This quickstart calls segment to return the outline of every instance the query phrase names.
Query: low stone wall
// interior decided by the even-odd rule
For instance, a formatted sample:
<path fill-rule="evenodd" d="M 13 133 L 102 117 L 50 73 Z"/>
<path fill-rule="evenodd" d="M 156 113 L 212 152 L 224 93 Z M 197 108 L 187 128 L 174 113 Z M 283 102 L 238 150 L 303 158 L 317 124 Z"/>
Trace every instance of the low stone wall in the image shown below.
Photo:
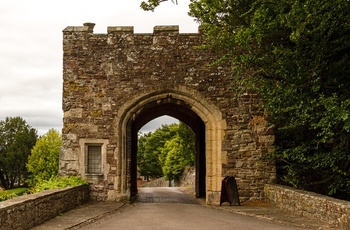
<path fill-rule="evenodd" d="M 321 221 L 325 221 L 339 229 L 350 229 L 350 202 L 329 197 L 311 192 L 299 190 L 286 186 L 266 184 L 264 188 L 265 198 L 272 204 L 282 209 L 289 211 L 298 215 Z"/>
<path fill-rule="evenodd" d="M 29 229 L 42 223 L 48 220 L 85 202 L 89 199 L 89 185 L 83 185 L 71 188 L 49 190 L 41 192 L 35 194 L 25 195 L 1 202 L 0 203 L 0 230 L 15 229 L 19 230 L 22 229 Z"/>
<path fill-rule="evenodd" d="M 169 187 L 169 181 L 166 181 L 164 177 L 160 177 L 162 178 L 158 178 L 148 182 L 144 182 L 140 187 Z"/>
<path fill-rule="evenodd" d="M 187 166 L 184 170 L 184 171 L 177 181 L 176 179 L 171 185 L 170 185 L 169 181 L 165 180 L 165 178 L 163 177 L 153 180 L 152 181 L 143 183 L 140 187 L 171 187 L 169 186 L 178 187 L 195 187 L 195 167 L 191 167 Z"/>

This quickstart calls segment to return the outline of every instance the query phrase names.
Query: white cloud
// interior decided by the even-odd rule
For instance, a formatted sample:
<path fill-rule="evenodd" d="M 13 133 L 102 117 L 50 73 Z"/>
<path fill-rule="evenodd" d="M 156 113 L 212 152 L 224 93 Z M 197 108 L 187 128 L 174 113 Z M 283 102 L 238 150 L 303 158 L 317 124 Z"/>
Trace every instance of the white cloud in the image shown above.
<path fill-rule="evenodd" d="M 63 113 L 61 104 L 62 96 L 62 30 L 68 26 L 81 26 L 86 22 L 96 23 L 94 33 L 107 33 L 107 26 L 134 26 L 135 33 L 151 33 L 155 25 L 180 25 L 180 32 L 197 32 L 198 25 L 187 15 L 189 0 L 179 1 L 179 5 L 175 6 L 170 1 L 163 4 L 153 12 L 144 12 L 139 7 L 141 0 L 102 0 L 98 1 L 86 0 L 64 0 L 58 1 L 36 0 L 13 0 L 0 2 L 0 119 L 15 116 L 21 116 L 34 128 L 38 129 L 40 135 L 44 134 L 50 128 L 61 130 Z"/>
<path fill-rule="evenodd" d="M 166 115 L 157 118 L 149 122 L 143 126 L 139 131 L 143 133 L 154 132 L 156 129 L 161 128 L 161 124 L 166 124 L 179 123 L 179 120 L 170 116 L 166 116 Z"/>

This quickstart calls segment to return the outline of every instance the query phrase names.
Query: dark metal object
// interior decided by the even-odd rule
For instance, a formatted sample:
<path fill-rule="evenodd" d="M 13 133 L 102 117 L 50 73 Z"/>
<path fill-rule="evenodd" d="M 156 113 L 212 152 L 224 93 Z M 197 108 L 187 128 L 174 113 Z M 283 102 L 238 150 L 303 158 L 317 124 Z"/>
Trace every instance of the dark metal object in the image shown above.
<path fill-rule="evenodd" d="M 238 193 L 237 184 L 235 178 L 231 176 L 227 176 L 222 180 L 222 184 L 220 201 L 220 205 L 225 202 L 229 202 L 231 207 L 232 203 L 234 205 L 240 206 L 239 197 Z"/>

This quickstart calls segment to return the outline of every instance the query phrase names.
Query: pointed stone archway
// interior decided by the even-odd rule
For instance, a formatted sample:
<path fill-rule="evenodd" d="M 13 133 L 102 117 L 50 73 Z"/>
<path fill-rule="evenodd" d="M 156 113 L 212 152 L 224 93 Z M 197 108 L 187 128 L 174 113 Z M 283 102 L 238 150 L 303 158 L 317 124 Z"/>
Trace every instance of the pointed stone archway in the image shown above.
<path fill-rule="evenodd" d="M 222 118 L 220 111 L 212 105 L 203 104 L 202 97 L 182 88 L 177 90 L 168 90 L 158 91 L 145 95 L 132 101 L 129 105 L 122 108 L 120 112 L 122 114 L 119 120 L 121 133 L 119 134 L 124 138 L 119 138 L 121 147 L 120 158 L 124 159 L 120 169 L 123 175 L 127 175 L 122 180 L 120 189 L 127 197 L 137 195 L 136 174 L 137 132 L 144 124 L 157 117 L 164 115 L 169 115 L 182 121 L 188 125 L 196 134 L 196 172 L 195 189 L 196 197 L 205 197 L 208 201 L 219 195 L 221 184 L 214 183 L 221 180 L 222 168 L 221 155 L 218 155 L 221 151 L 222 134 L 225 129 L 225 122 Z"/>

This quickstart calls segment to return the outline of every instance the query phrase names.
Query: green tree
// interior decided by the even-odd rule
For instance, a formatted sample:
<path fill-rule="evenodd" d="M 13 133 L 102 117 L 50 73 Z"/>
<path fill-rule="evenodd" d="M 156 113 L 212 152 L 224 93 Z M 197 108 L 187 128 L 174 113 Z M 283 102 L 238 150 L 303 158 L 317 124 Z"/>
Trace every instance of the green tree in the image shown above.
<path fill-rule="evenodd" d="M 217 61 L 229 61 L 233 67 L 235 79 L 233 84 L 242 90 L 237 95 L 246 90 L 251 89 L 260 94 L 265 108 L 275 126 L 276 148 L 274 155 L 278 163 L 279 182 L 341 198 L 348 198 L 350 194 L 350 70 L 350 2 L 346 0 L 305 0 L 301 1 L 281 0 L 268 1 L 264 0 L 191 0 L 189 13 L 201 24 L 202 30 L 208 41 L 204 48 L 213 48 L 221 50 L 225 54 Z M 149 5 L 156 7 L 153 2 L 162 2 L 150 0 Z"/>
<path fill-rule="evenodd" d="M 30 186 L 35 186 L 36 184 L 45 180 L 48 180 L 58 175 L 59 165 L 59 159 L 60 149 L 62 145 L 62 137 L 59 131 L 54 129 L 50 129 L 47 133 L 40 137 L 31 151 L 31 154 L 28 159 L 27 168 L 30 175 L 27 181 Z"/>
<path fill-rule="evenodd" d="M 193 166 L 195 158 L 195 134 L 184 122 L 180 122 L 178 126 L 177 134 L 172 138 L 167 141 L 162 149 L 162 155 L 166 156 L 163 167 L 162 168 L 164 175 L 167 180 L 173 180 L 178 178 L 184 170 L 186 166 Z"/>
<path fill-rule="evenodd" d="M 142 176 L 159 177 L 165 175 L 168 179 L 178 175 L 183 170 L 186 165 L 194 165 L 195 135 L 191 129 L 186 125 L 181 122 L 178 124 L 162 125 L 162 127 L 157 129 L 155 132 L 139 135 L 138 144 L 138 160 L 137 158 L 139 172 Z"/>
<path fill-rule="evenodd" d="M 139 173 L 143 176 L 151 177 L 155 178 L 163 176 L 162 170 L 159 158 L 158 153 L 157 151 L 153 151 L 153 148 L 149 141 L 150 138 L 152 134 L 150 131 L 149 133 L 145 134 L 139 136 L 138 141 L 138 151 L 137 155 L 138 169 Z"/>
<path fill-rule="evenodd" d="M 13 188 L 15 181 L 18 180 L 19 185 L 26 178 L 27 174 L 26 165 L 31 149 L 35 144 L 37 140 L 37 131 L 26 123 L 24 119 L 20 117 L 6 117 L 5 120 L 0 120 L 0 175 L 1 185 L 6 189 Z"/>
<path fill-rule="evenodd" d="M 162 127 L 157 129 L 155 132 L 142 135 L 139 136 L 138 145 L 138 152 L 137 156 L 138 168 L 139 172 L 142 176 L 159 177 L 163 177 L 162 167 L 164 163 L 166 156 L 163 156 L 161 150 L 167 140 L 173 137 L 176 133 L 177 128 L 178 124 L 171 124 L 169 125 L 162 125 Z"/>
<path fill-rule="evenodd" d="M 185 166 L 194 166 L 195 160 L 195 156 L 196 148 L 195 150 L 196 142 L 196 135 L 190 127 L 184 123 L 180 121 L 177 134 L 180 140 L 182 140 L 182 145 L 183 147 L 182 152 L 185 157 L 184 158 L 186 162 Z"/>
<path fill-rule="evenodd" d="M 181 174 L 183 169 L 186 165 L 186 159 L 184 158 L 182 141 L 179 137 L 178 135 L 170 140 L 167 141 L 162 150 L 166 156 L 165 160 L 164 165 L 162 168 L 165 178 L 165 179 L 170 181 L 176 179 Z"/>
<path fill-rule="evenodd" d="M 152 145 L 156 145 L 154 144 L 158 143 L 157 149 L 157 153 L 162 167 L 165 165 L 166 157 L 167 157 L 166 153 L 162 151 L 162 149 L 168 140 L 172 139 L 173 138 L 177 135 L 179 124 L 173 123 L 175 124 L 166 125 L 162 125 L 162 127 L 156 130 L 152 136 L 151 141 Z"/>

